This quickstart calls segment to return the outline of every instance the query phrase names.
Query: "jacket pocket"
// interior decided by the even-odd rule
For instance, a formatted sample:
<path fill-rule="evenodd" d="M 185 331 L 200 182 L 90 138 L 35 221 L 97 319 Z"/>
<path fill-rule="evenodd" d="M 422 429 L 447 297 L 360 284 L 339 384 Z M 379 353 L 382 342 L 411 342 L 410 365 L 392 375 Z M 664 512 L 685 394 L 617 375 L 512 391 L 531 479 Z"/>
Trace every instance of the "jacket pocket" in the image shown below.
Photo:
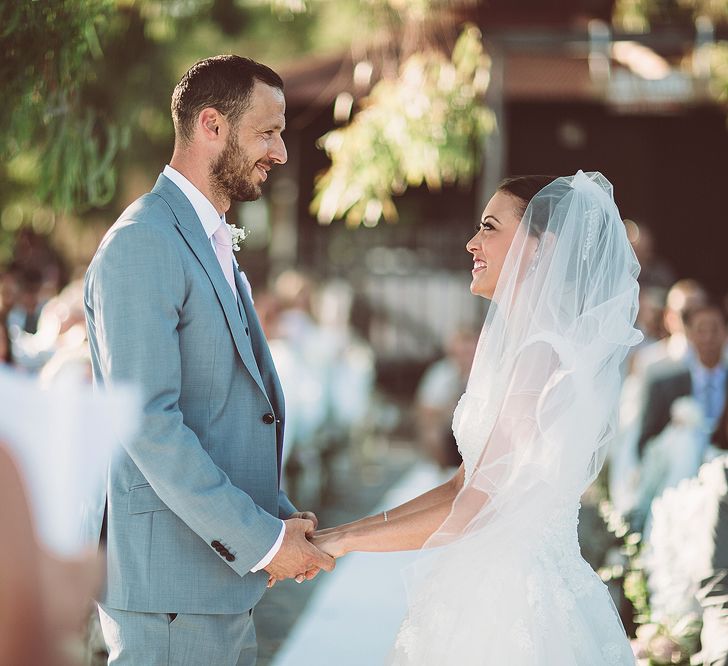
<path fill-rule="evenodd" d="M 168 508 L 156 494 L 148 483 L 147 485 L 136 486 L 130 489 L 128 496 L 128 514 L 136 514 L 164 510 L 168 510 Z"/>

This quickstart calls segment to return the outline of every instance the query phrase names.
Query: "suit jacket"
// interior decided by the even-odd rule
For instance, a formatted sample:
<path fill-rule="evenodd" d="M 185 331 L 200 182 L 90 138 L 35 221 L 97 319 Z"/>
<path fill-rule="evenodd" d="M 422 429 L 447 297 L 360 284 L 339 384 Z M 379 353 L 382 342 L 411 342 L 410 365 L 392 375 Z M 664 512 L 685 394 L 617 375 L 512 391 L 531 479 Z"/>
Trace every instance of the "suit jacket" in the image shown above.
<path fill-rule="evenodd" d="M 278 518 L 288 517 L 295 509 L 279 488 L 285 402 L 268 347 L 247 290 L 236 270 L 237 303 L 195 211 L 180 189 L 161 174 L 154 188 L 130 206 L 106 234 L 85 276 L 85 304 L 95 383 L 100 384 L 131 383 L 142 393 L 143 417 L 139 434 L 110 465 L 107 488 L 107 588 L 103 602 L 112 608 L 145 612 L 204 613 L 239 613 L 252 608 L 266 590 L 267 573 L 248 573 L 273 546 L 282 528 Z"/>
<path fill-rule="evenodd" d="M 646 380 L 644 407 L 638 441 L 638 450 L 641 456 L 648 441 L 659 434 L 669 423 L 671 419 L 670 410 L 673 402 L 678 398 L 692 395 L 693 389 L 690 371 L 686 366 L 672 364 L 665 367 L 671 369 L 664 371 L 658 370 Z M 728 377 L 726 383 L 728 396 Z"/>
<path fill-rule="evenodd" d="M 638 451 L 641 456 L 648 441 L 659 434 L 669 423 L 671 419 L 670 410 L 673 402 L 680 397 L 692 395 L 692 381 L 689 369 L 684 366 L 679 366 L 665 373 L 658 373 L 649 377 L 646 382 L 644 405 L 638 441 Z"/>

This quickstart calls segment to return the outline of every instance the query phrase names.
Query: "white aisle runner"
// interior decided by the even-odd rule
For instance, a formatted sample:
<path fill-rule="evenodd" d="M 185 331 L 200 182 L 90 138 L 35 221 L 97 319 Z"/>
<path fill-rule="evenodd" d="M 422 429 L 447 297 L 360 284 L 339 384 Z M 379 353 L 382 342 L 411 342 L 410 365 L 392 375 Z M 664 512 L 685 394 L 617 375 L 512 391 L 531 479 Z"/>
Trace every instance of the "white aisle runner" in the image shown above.
<path fill-rule="evenodd" d="M 400 553 L 356 553 L 348 555 L 339 561 L 335 570 L 320 583 L 295 626 L 273 660 L 273 666 L 379 666 L 385 664 L 393 646 L 397 631 L 406 611 L 406 595 L 401 571 L 417 557 L 415 551 Z M 439 469 L 426 463 L 419 463 L 384 496 L 379 510 L 396 506 L 442 483 L 445 479 Z"/>

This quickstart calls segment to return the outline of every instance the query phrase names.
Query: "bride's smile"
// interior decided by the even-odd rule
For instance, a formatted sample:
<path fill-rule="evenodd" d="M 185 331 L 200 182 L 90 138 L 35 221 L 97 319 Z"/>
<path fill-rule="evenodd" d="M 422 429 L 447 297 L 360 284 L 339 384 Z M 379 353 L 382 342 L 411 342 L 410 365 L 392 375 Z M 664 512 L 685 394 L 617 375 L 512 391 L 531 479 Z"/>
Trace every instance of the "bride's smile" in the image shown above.
<path fill-rule="evenodd" d="M 521 219 L 519 215 L 519 200 L 507 192 L 499 191 L 489 201 L 478 224 L 476 233 L 467 244 L 466 248 L 473 256 L 472 280 L 470 289 L 473 294 L 492 300 L 504 262 Z"/>

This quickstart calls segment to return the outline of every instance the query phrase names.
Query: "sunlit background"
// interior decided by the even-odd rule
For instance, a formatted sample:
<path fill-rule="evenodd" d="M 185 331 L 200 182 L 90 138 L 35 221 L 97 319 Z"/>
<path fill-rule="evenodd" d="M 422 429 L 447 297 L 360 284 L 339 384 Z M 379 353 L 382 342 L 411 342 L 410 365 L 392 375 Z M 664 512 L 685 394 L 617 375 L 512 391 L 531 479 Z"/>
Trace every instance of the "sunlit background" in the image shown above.
<path fill-rule="evenodd" d="M 253 286 L 256 305 L 272 347 L 289 404 L 285 481 L 295 502 L 316 509 L 329 525 L 370 512 L 389 498 L 419 492 L 459 462 L 449 431 L 450 415 L 463 387 L 487 303 L 469 294 L 471 260 L 464 248 L 483 207 L 503 177 L 521 174 L 569 175 L 577 170 L 600 171 L 611 181 L 629 238 L 642 264 L 640 327 L 651 342 L 676 333 L 663 323 L 668 291 L 678 280 L 691 279 L 725 305 L 728 284 L 725 198 L 728 169 L 728 8 L 727 0 L 315 0 L 4 0 L 0 6 L 0 74 L 5 111 L 0 117 L 0 313 L 12 363 L 27 374 L 53 377 L 89 372 L 80 280 L 103 234 L 131 201 L 150 189 L 173 151 L 170 93 L 181 76 L 197 59 L 232 52 L 266 63 L 280 73 L 286 86 L 288 164 L 273 170 L 261 200 L 232 207 L 227 217 L 250 232 L 236 258 Z M 699 649 L 700 606 L 690 603 L 679 611 L 651 608 L 640 535 L 610 499 L 606 473 L 586 500 L 581 527 L 584 556 L 604 573 L 631 637 L 642 624 L 672 643 L 643 648 L 646 660 L 660 649 L 679 664 Z M 366 614 L 356 609 L 362 589 L 339 581 L 338 596 L 320 580 L 305 586 L 280 585 L 262 603 L 257 616 L 261 664 L 367 664 L 354 637 L 331 639 L 339 646 L 319 661 L 302 661 L 295 648 L 323 632 L 352 631 Z M 372 629 L 384 655 L 396 628 L 399 606 L 393 602 L 391 627 Z M 86 662 L 103 663 L 103 646 L 93 625 Z M 363 560 L 349 580 L 385 574 L 365 571 L 373 560 Z"/>

